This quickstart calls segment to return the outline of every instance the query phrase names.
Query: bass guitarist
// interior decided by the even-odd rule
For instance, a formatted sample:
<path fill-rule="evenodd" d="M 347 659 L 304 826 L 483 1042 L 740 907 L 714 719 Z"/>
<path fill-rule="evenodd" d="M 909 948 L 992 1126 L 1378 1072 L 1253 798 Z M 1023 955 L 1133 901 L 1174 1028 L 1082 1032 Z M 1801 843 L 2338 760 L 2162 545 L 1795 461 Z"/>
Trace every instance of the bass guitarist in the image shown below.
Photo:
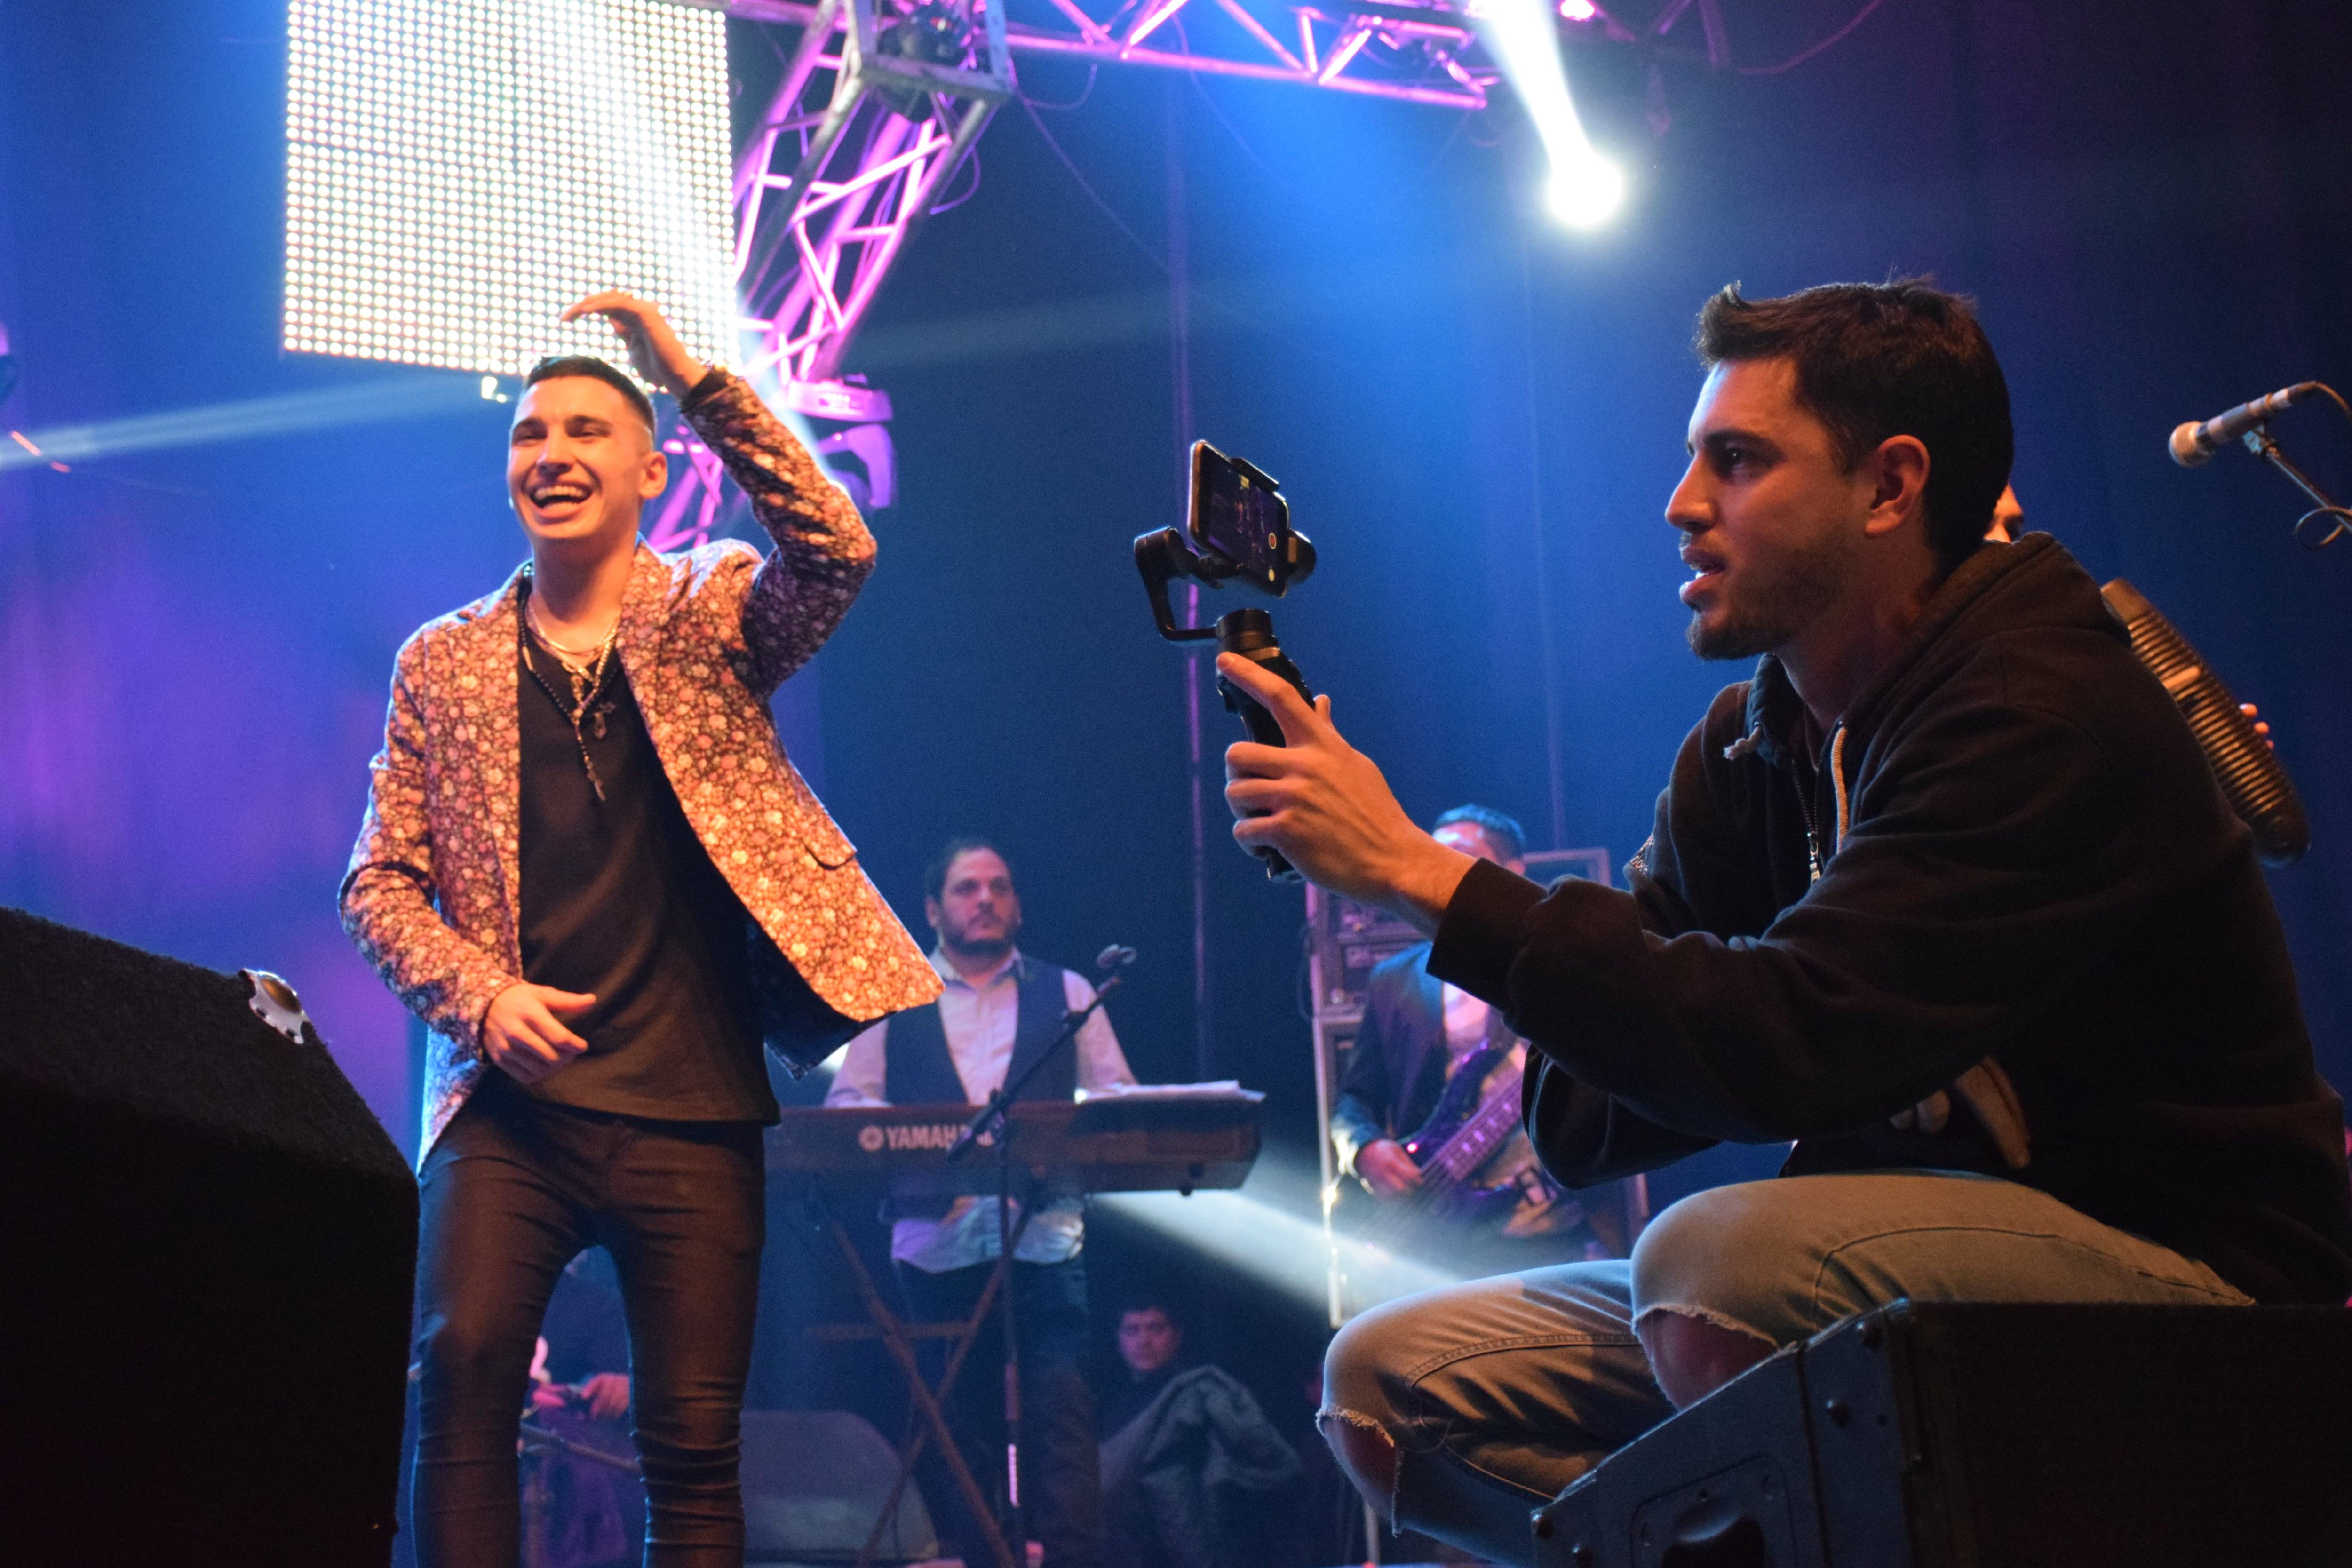
<path fill-rule="evenodd" d="M 1370 974 L 1364 1015 L 1333 1111 L 1332 1134 L 1339 1160 L 1381 1205 L 1363 1231 L 1391 1247 L 1480 1273 L 1515 1270 L 1547 1263 L 1624 1256 L 1627 1241 L 1622 1218 L 1600 1204 L 1590 1208 L 1544 1175 L 1520 1125 L 1520 1090 L 1527 1047 L 1489 1005 L 1427 973 L 1430 943 L 1423 942 L 1383 962 Z M 1513 818 L 1487 807 L 1465 804 L 1439 816 L 1433 836 L 1454 849 L 1522 872 L 1523 831 Z"/>

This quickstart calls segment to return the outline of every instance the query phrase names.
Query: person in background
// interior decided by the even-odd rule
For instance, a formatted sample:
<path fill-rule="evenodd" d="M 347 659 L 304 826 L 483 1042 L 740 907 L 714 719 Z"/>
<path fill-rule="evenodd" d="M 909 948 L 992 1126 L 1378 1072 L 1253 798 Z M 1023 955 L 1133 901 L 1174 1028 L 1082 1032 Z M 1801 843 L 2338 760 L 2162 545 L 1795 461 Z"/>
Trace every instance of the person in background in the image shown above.
<path fill-rule="evenodd" d="M 1081 975 L 1021 953 L 1022 902 L 1003 855 L 983 839 L 957 838 L 926 869 L 925 914 L 938 939 L 930 961 L 944 987 L 936 1005 L 902 1012 L 870 1027 L 851 1041 L 825 1102 L 830 1106 L 980 1105 L 1053 1042 L 1067 1012 L 1091 1005 L 1096 992 Z M 1021 1489 L 1048 1568 L 1094 1568 L 1101 1554 L 1100 1498 L 1090 1394 L 1081 1369 L 1088 1329 L 1083 1202 L 1073 1195 L 1036 1204 L 1016 1240 L 1012 1281 L 1019 1326 L 1024 1402 Z M 916 1321 L 946 1322 L 970 1318 L 1001 1253 L 997 1199 L 968 1196 L 893 1204 L 891 1249 L 908 1310 Z M 992 1311 L 952 1393 L 950 1414 L 965 1462 L 984 1490 L 1005 1485 L 1002 1381 L 988 1370 L 1003 1363 Z M 1059 1100 L 1135 1081 L 1108 1018 L 1097 1009 L 1029 1084 L 1024 1099 Z M 986 1555 L 957 1487 L 927 1484 L 945 1538 L 971 1563 Z"/>
<path fill-rule="evenodd" d="M 1276 1521 L 1266 1516 L 1267 1502 L 1288 1493 L 1305 1474 L 1297 1453 L 1267 1420 L 1249 1389 L 1226 1373 L 1184 1355 L 1185 1330 L 1169 1294 L 1143 1291 L 1123 1301 L 1116 1342 L 1126 1376 L 1103 1403 L 1101 1465 L 1106 1520 L 1105 1568 L 1241 1568 L 1265 1561 Z"/>
<path fill-rule="evenodd" d="M 1992 523 L 1985 537 L 1989 542 L 2012 543 L 2023 536 L 2026 527 L 2025 512 L 2013 487 L 2005 487 L 1994 508 Z M 2260 719 L 2256 703 L 2241 703 L 2242 711 L 2253 725 L 2254 731 L 2264 739 L 2265 744 L 2274 751 L 2276 742 L 2271 739 L 2271 726 Z"/>
<path fill-rule="evenodd" d="M 1356 1177 L 1382 1208 L 1369 1226 L 1399 1248 L 1475 1274 L 1623 1254 L 1627 1242 L 1621 1214 L 1580 1202 L 1545 1174 L 1514 1114 L 1508 1132 L 1459 1184 L 1423 1170 L 1431 1156 L 1491 1101 L 1517 1105 L 1527 1046 L 1488 1003 L 1428 973 L 1431 945 L 1424 941 L 1381 963 L 1370 975 L 1363 1016 L 1332 1110 L 1332 1137 L 1340 1169 Z M 1466 804 L 1441 814 L 1432 829 L 1439 842 L 1517 873 L 1525 870 L 1523 832 L 1517 821 L 1490 807 Z"/>
<path fill-rule="evenodd" d="M 1172 1376 L 1186 1364 L 1183 1355 L 1184 1332 L 1160 1293 L 1131 1294 L 1123 1304 L 1116 1330 L 1116 1349 L 1126 1376 L 1113 1379 L 1115 1386 L 1097 1405 L 1097 1431 L 1106 1437 L 1123 1427 L 1155 1400 Z"/>
<path fill-rule="evenodd" d="M 526 1447 L 524 1568 L 626 1568 L 639 1560 L 646 1505 L 640 1479 L 589 1455 L 625 1458 L 631 1451 L 631 1386 L 625 1320 L 612 1259 L 602 1248 L 589 1248 L 567 1265 L 550 1300 L 533 1366 L 529 1422 L 588 1454 Z"/>

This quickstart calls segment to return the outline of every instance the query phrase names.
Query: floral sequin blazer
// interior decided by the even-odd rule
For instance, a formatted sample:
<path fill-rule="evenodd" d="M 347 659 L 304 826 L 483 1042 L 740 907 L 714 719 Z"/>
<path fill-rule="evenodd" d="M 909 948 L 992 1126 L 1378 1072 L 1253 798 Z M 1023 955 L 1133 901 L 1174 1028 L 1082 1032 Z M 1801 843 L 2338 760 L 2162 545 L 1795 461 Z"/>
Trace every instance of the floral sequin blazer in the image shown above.
<path fill-rule="evenodd" d="M 751 917 L 755 987 L 764 996 L 805 994 L 775 983 L 775 966 L 787 963 L 847 1023 L 796 1021 L 763 1009 L 767 1042 L 790 1062 L 810 1065 L 875 1018 L 934 1000 L 942 987 L 932 967 L 858 866 L 854 849 L 782 751 L 767 699 L 835 629 L 871 570 L 876 547 L 855 506 L 741 379 L 718 371 L 689 393 L 682 412 L 747 494 L 776 548 L 765 557 L 738 541 L 662 556 L 638 544 L 614 647 L 665 771 L 691 826 Z M 340 896 L 343 926 L 397 994 L 430 1027 L 420 1161 L 486 1070 L 479 1035 L 490 1000 L 520 979 L 520 720 L 518 707 L 519 571 L 496 594 L 421 627 L 399 651 L 383 749 L 373 762 L 370 803 Z"/>

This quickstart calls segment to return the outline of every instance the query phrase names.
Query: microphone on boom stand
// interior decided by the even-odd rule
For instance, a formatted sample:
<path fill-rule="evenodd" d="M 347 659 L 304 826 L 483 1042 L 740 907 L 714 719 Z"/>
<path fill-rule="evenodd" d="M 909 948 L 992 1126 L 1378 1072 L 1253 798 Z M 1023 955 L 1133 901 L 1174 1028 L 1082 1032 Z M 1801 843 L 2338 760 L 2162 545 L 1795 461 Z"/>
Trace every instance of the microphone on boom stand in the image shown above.
<path fill-rule="evenodd" d="M 1032 1057 L 1017 1077 L 1002 1085 L 973 1117 L 945 1154 L 949 1163 L 959 1163 L 983 1141 L 1001 1142 L 1005 1132 L 1005 1116 L 1010 1106 L 1020 1098 L 1028 1082 L 1062 1046 L 1075 1038 L 1076 1032 L 1124 979 L 1122 970 L 1138 959 L 1136 948 L 1117 942 L 1104 948 L 1096 958 L 1097 970 L 1108 976 L 1086 1006 L 1066 1011 L 1057 1034 Z"/>
<path fill-rule="evenodd" d="M 2184 468 L 2200 467 L 2221 448 L 2321 387 L 2315 381 L 2297 384 L 2236 406 L 2203 422 L 2187 421 L 2176 427 L 2169 439 L 2169 450 L 2175 461 Z"/>
<path fill-rule="evenodd" d="M 2269 419 L 2315 393 L 2326 396 L 2351 421 L 2352 405 L 2326 384 L 2313 381 L 2294 384 L 2234 407 L 2208 420 L 2185 422 L 2173 430 L 2168 446 L 2176 462 L 2188 468 L 2202 466 L 2224 445 L 2236 438 L 2311 498 L 2315 506 L 2296 521 L 2294 533 L 2298 542 L 2315 551 L 2352 531 L 2352 510 L 2341 506 L 2286 456 L 2268 429 Z M 2311 526 L 2324 518 L 2327 525 L 2324 531 Z"/>

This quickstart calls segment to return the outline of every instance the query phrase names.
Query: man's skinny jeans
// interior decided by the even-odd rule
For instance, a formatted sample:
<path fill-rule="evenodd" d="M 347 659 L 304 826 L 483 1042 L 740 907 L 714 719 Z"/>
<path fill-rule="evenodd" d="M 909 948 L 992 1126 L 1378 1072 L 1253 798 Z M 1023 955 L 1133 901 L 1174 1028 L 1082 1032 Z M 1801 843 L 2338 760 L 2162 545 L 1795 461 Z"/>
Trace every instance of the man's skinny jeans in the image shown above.
<path fill-rule="evenodd" d="M 615 1261 L 630 1341 L 634 1435 L 647 1492 L 647 1568 L 740 1568 L 745 1537 L 739 1475 L 740 1410 L 751 1351 L 765 1204 L 761 1130 L 757 1124 L 668 1122 L 574 1110 L 535 1101 L 492 1071 L 435 1144 L 421 1171 L 423 1222 L 418 1283 L 418 1432 L 412 1511 L 419 1568 L 515 1568 L 520 1550 L 517 1430 L 541 1321 L 558 1274 L 586 1246 L 604 1245 Z"/>
<path fill-rule="evenodd" d="M 1571 1264 L 1486 1279 L 1406 1298 L 1358 1317 L 1335 1338 L 1327 1358 L 1322 1428 L 1378 1427 L 1396 1447 L 1395 1488 L 1385 1510 L 1393 1527 L 1416 1529 L 1506 1564 L 1532 1562 L 1530 1513 L 1614 1450 L 1674 1413 L 1652 1374 L 1634 1326 L 1651 1312 L 1687 1313 L 1777 1347 L 1801 1341 L 1843 1319 L 1906 1296 L 1915 1300 L 2248 1304 L 2250 1300 L 2204 1266 L 2146 1239 L 2103 1225 L 2041 1192 L 2007 1181 L 1957 1173 L 1904 1172 L 1788 1177 L 1702 1192 L 1664 1210 L 1643 1234 L 1630 1259 Z"/>

